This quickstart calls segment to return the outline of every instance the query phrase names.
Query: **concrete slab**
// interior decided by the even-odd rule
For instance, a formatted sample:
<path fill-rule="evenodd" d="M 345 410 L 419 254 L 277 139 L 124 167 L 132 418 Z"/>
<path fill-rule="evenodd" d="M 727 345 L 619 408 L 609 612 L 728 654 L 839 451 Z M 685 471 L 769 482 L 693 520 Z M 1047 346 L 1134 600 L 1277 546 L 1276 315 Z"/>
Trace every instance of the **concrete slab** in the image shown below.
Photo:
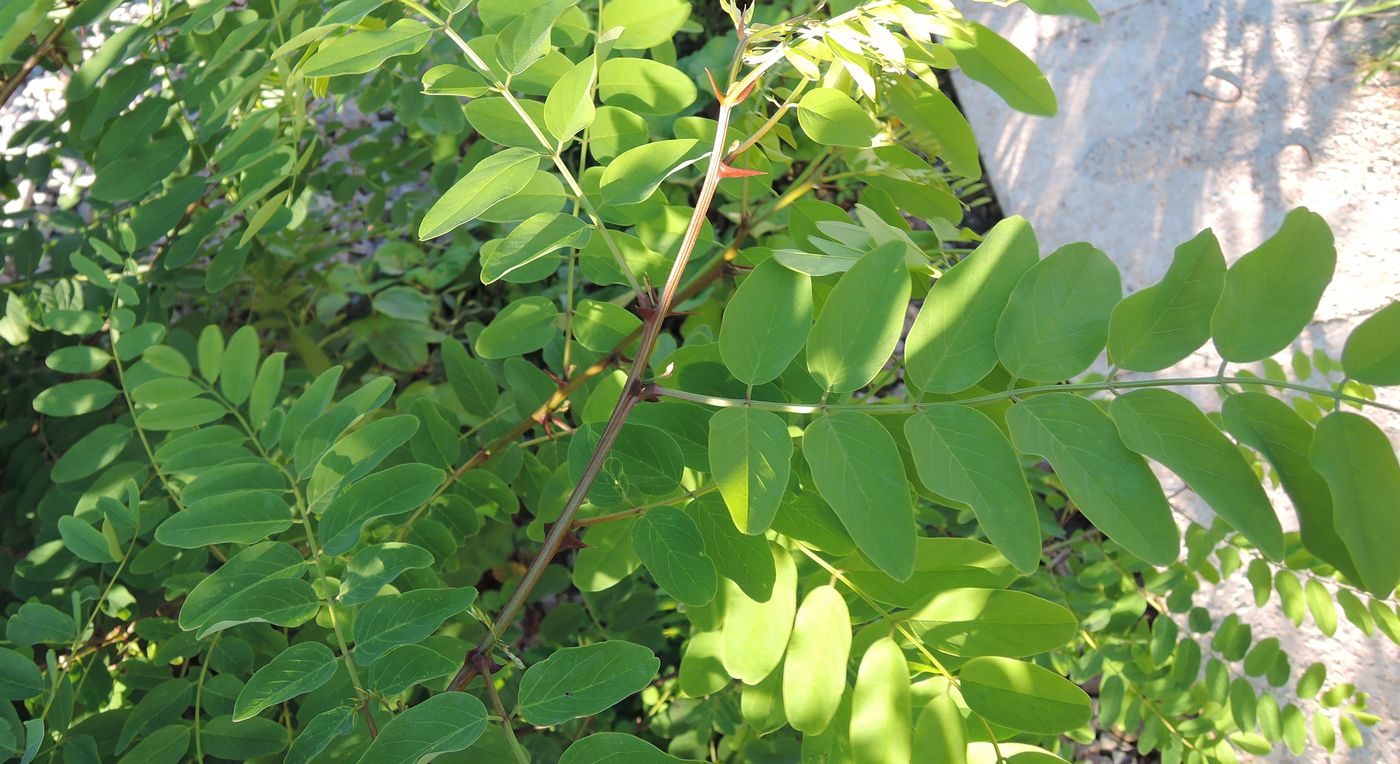
<path fill-rule="evenodd" d="M 1287 0 L 1096 0 L 1103 24 L 1036 15 L 1025 8 L 967 4 L 966 13 L 1004 35 L 1041 64 L 1060 99 L 1060 115 L 1048 120 L 1012 113 L 990 90 L 959 76 L 955 80 L 961 102 L 981 142 L 984 166 L 1006 214 L 1022 214 L 1032 222 L 1045 251 L 1073 241 L 1090 240 L 1118 262 L 1128 292 L 1153 284 L 1167 268 L 1174 247 L 1207 226 L 1215 230 L 1231 261 L 1271 235 L 1291 208 L 1304 205 L 1327 218 L 1336 235 L 1339 258 L 1336 275 L 1300 348 L 1322 347 L 1337 358 L 1350 328 L 1400 294 L 1400 85 L 1357 86 L 1355 57 L 1363 31 L 1355 25 L 1331 29 L 1322 6 Z M 1300 758 L 1277 752 L 1268 761 L 1400 762 L 1400 650 L 1383 638 L 1368 639 L 1348 623 L 1329 639 L 1308 622 L 1296 629 L 1273 604 L 1255 609 L 1242 573 L 1217 590 L 1204 592 L 1197 599 L 1218 617 L 1236 611 L 1253 626 L 1256 637 L 1278 636 L 1292 659 L 1295 678 L 1309 662 L 1325 660 L 1331 682 L 1351 682 L 1370 694 L 1370 707 L 1388 721 L 1366 732 L 1368 748 L 1329 755 L 1316 746 Z M 1168 374 L 1212 374 L 1220 361 L 1208 347 Z M 1181 512 L 1208 522 L 1209 510 L 1183 495 L 1178 503 Z M 1400 417 L 1376 417 L 1400 446 Z M 1285 521 L 1293 519 L 1286 497 L 1275 501 Z"/>

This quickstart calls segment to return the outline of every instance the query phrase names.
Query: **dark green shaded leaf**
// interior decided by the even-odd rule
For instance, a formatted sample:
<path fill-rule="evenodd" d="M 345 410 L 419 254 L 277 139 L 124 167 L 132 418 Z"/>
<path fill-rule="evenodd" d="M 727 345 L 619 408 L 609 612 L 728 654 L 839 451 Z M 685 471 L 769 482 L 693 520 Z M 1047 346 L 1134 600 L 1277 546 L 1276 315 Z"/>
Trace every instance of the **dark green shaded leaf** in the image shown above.
<path fill-rule="evenodd" d="M 1130 552 L 1152 564 L 1166 565 L 1176 561 L 1180 546 L 1179 533 L 1159 483 L 1146 462 L 1123 444 L 1111 419 L 1091 401 L 1070 394 L 1052 393 L 1016 403 L 1010 410 L 1006 418 L 1017 450 L 1045 457 L 1058 474 L 1071 500 L 1095 526 Z"/>
<path fill-rule="evenodd" d="M 633 550 L 655 579 L 659 587 L 683 604 L 696 607 L 705 605 L 714 598 L 717 585 L 717 574 L 714 564 L 704 551 L 704 540 L 694 522 L 686 513 L 673 507 L 658 507 L 640 515 L 632 525 L 631 531 Z"/>
<path fill-rule="evenodd" d="M 1020 463 L 1007 438 L 988 417 L 973 408 L 933 406 L 916 413 L 905 421 L 904 429 L 920 480 L 931 490 L 971 506 L 984 532 L 1005 556 L 1023 572 L 1032 572 L 1038 567 L 1040 555 L 1040 534 L 1037 514 Z"/>
<path fill-rule="evenodd" d="M 628 734 L 616 732 L 599 732 L 580 739 L 570 745 L 559 760 L 559 764 L 661 764 L 682 764 L 691 760 L 683 760 L 665 753 L 641 738 Z"/>
<path fill-rule="evenodd" d="M 643 646 L 620 640 L 611 640 L 580 647 L 558 649 L 544 660 L 528 668 L 521 679 L 519 694 L 520 713 L 527 721 L 542 726 L 551 726 L 576 718 L 601 712 L 648 685 L 655 676 L 660 663 L 651 650 Z"/>
<path fill-rule="evenodd" d="M 114 562 L 116 558 L 110 548 L 104 535 L 86 521 L 70 515 L 59 518 L 57 526 L 65 547 L 78 558 L 87 562 L 100 564 Z"/>
<path fill-rule="evenodd" d="M 7 701 L 25 700 L 43 693 L 44 684 L 37 666 L 30 660 L 13 650 L 0 647 L 0 699 Z"/>
<path fill-rule="evenodd" d="M 368 673 L 368 686 L 387 696 L 396 695 L 417 684 L 451 675 L 458 669 L 458 663 L 437 651 L 418 644 L 405 644 L 393 648 L 371 666 Z"/>
<path fill-rule="evenodd" d="M 234 704 L 232 721 L 238 722 L 251 718 L 270 706 L 276 705 L 316 689 L 331 679 L 337 668 L 336 657 L 327 646 L 318 642 L 303 642 L 287 648 L 254 673 L 243 687 Z"/>
<path fill-rule="evenodd" d="M 357 542 L 364 524 L 374 519 L 404 513 L 423 505 L 443 483 L 446 474 L 440 469 L 421 464 L 405 464 L 389 468 L 357 481 L 335 498 L 322 516 L 319 527 L 323 548 L 326 553 L 334 555 L 349 551 Z"/>
<path fill-rule="evenodd" d="M 96 473 L 113 462 L 132 440 L 132 428 L 117 424 L 104 424 L 85 434 L 53 464 L 53 471 L 50 475 L 55 483 L 70 483 Z"/>
<path fill-rule="evenodd" d="M 37 602 L 26 602 L 6 620 L 5 638 L 16 645 L 27 646 L 38 644 L 70 644 L 76 635 L 76 625 L 72 617 L 49 605 Z"/>
<path fill-rule="evenodd" d="M 852 411 L 844 411 L 816 419 L 805 431 L 802 451 L 811 468 L 817 490 L 835 511 L 863 554 L 895 580 L 908 580 L 914 569 L 916 530 L 908 487 L 896 444 L 888 431 L 870 415 Z"/>
<path fill-rule="evenodd" d="M 482 330 L 475 343 L 475 349 L 480 356 L 493 359 L 521 355 L 541 348 L 558 333 L 559 310 L 552 301 L 542 296 L 529 296 L 513 302 L 500 312 L 486 328 Z"/>
<path fill-rule="evenodd" d="M 421 589 L 403 593 L 379 596 L 362 606 L 354 622 L 355 661 L 363 666 L 372 664 L 391 648 L 398 645 L 418 643 L 436 631 L 446 620 L 465 611 L 476 600 L 477 590 L 473 587 Z"/>
<path fill-rule="evenodd" d="M 1242 443 L 1256 450 L 1270 463 L 1296 511 L 1303 545 L 1310 553 L 1336 567 L 1352 580 L 1358 580 L 1354 563 L 1335 527 L 1333 501 L 1327 482 L 1308 459 L 1314 436 L 1312 427 L 1284 402 L 1267 394 L 1251 392 L 1227 396 L 1222 407 L 1222 420 L 1227 431 Z"/>
<path fill-rule="evenodd" d="M 443 341 L 441 352 L 444 369 L 449 383 L 458 401 L 467 412 L 478 417 L 488 416 L 494 409 L 499 399 L 499 390 L 493 377 L 481 362 L 473 358 L 462 344 L 454 339 Z"/>
<path fill-rule="evenodd" d="M 194 686 L 190 681 L 183 679 L 169 679 L 157 685 L 144 695 L 124 721 L 114 749 L 119 753 L 148 732 L 178 721 L 193 700 Z"/>
<path fill-rule="evenodd" d="M 189 746 L 191 736 L 189 728 L 183 724 L 172 724 L 147 735 L 120 760 L 119 764 L 175 764 L 183 760 Z"/>
<path fill-rule="evenodd" d="M 212 757 L 231 760 L 248 760 L 272 755 L 284 749 L 288 742 L 288 731 L 276 722 L 266 718 L 256 717 L 236 723 L 230 714 L 212 718 L 202 726 L 202 739 L 205 753 Z"/>
<path fill-rule="evenodd" d="M 684 466 L 680 447 L 667 431 L 632 422 L 622 428 L 588 494 L 589 500 L 600 506 L 618 506 L 633 498 L 639 504 L 644 497 L 664 496 L 678 489 Z M 571 438 L 568 456 L 570 479 L 576 482 L 580 479 L 601 436 L 602 425 L 589 424 L 579 428 Z"/>
<path fill-rule="evenodd" d="M 307 723 L 293 741 L 282 764 L 306 764 L 320 754 L 335 738 L 349 733 L 353 728 L 355 716 L 354 707 L 342 706 L 318 714 Z"/>
<path fill-rule="evenodd" d="M 349 605 L 361 604 L 373 598 L 384 585 L 390 583 L 406 570 L 426 568 L 433 564 L 435 558 L 427 550 L 412 544 L 397 542 L 386 542 L 361 549 L 347 564 L 341 583 L 339 601 Z"/>
<path fill-rule="evenodd" d="M 1246 537 L 1270 559 L 1282 561 L 1285 549 L 1282 528 L 1262 487 L 1235 445 L 1228 440 L 1192 402 L 1177 394 L 1163 389 L 1145 389 L 1131 392 L 1114 400 L 1110 410 L 1124 443 L 1131 449 L 1160 462 L 1178 475 L 1227 522 Z"/>
<path fill-rule="evenodd" d="M 766 539 L 760 535 L 747 535 L 737 530 L 723 502 L 711 495 L 699 498 L 687 506 L 703 538 L 705 552 L 713 561 L 718 573 L 736 584 L 751 598 L 758 601 L 765 601 L 771 597 L 776 576 L 776 569 Z"/>
<path fill-rule="evenodd" d="M 156 529 L 155 539 L 166 546 L 191 549 L 222 543 L 252 544 L 291 527 L 293 520 L 290 509 L 285 500 L 276 494 L 264 491 L 248 491 L 223 494 L 205 499 L 168 518 Z"/>

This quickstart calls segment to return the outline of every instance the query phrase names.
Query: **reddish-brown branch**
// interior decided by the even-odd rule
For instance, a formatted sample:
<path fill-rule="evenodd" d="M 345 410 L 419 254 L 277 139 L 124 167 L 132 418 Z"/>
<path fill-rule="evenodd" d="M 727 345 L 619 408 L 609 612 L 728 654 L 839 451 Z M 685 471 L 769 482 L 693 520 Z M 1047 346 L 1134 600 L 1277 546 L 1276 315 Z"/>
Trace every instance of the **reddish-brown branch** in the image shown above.
<path fill-rule="evenodd" d="M 642 379 L 666 318 L 680 293 L 680 282 L 697 242 L 712 203 L 723 165 L 724 147 L 733 105 L 727 97 L 720 101 L 715 138 L 707 168 L 685 236 L 652 313 L 644 323 L 637 353 L 630 366 L 622 394 L 600 434 L 599 440 L 556 523 L 552 526 L 540 551 L 520 580 L 492 626 L 474 651 L 479 656 L 488 655 L 491 647 L 512 622 L 570 531 L 575 517 L 629 415 L 641 398 L 643 390 Z M 459 691 L 470 682 L 478 669 L 468 659 L 449 687 Z M 741 39 L 738 51 L 744 47 Z"/>

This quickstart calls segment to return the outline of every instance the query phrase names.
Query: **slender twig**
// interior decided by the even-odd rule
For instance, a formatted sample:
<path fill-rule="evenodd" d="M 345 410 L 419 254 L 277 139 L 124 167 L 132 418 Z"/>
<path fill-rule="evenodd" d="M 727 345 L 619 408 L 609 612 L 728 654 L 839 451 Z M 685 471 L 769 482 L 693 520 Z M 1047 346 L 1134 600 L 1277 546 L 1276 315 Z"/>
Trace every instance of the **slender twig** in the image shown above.
<path fill-rule="evenodd" d="M 673 505 L 679 502 L 699 497 L 719 489 L 717 484 L 711 484 L 693 491 L 687 491 L 680 495 L 604 515 L 573 520 L 573 526 L 577 528 L 584 527 L 636 517 L 658 507 Z"/>
<path fill-rule="evenodd" d="M 26 80 L 32 71 L 56 44 L 66 29 L 66 19 L 57 23 L 51 31 L 24 62 L 12 77 L 0 84 L 0 108 L 4 108 Z"/>
<path fill-rule="evenodd" d="M 795 404 L 720 397 L 672 389 L 652 384 L 645 387 L 645 395 L 687 401 L 720 408 L 753 408 L 783 413 L 800 414 L 853 410 L 874 414 L 903 414 L 939 406 L 984 404 L 1038 393 L 1061 392 L 1091 392 L 1108 390 L 1183 386 L 1254 385 L 1324 396 L 1363 406 L 1369 406 L 1400 414 L 1400 408 L 1357 396 L 1291 382 L 1254 377 L 1217 377 L 1213 376 L 1122 381 L 1107 381 L 1044 385 L 1012 389 L 1002 392 L 952 400 L 870 405 L 866 403 L 836 404 L 821 403 L 811 404 L 801 403 Z"/>
<path fill-rule="evenodd" d="M 202 709 L 203 694 L 210 662 L 210 656 L 218 644 L 224 632 L 216 632 L 201 663 L 201 669 L 197 680 L 194 704 L 194 724 L 195 760 L 200 764 L 204 761 L 201 718 L 203 714 Z"/>
<path fill-rule="evenodd" d="M 482 666 L 482 672 L 486 691 L 489 700 L 500 718 L 503 729 L 506 734 L 513 755 L 520 764 L 530 764 L 529 757 L 520 744 L 511 722 L 511 716 L 504 706 L 494 685 L 494 681 L 488 667 Z"/>

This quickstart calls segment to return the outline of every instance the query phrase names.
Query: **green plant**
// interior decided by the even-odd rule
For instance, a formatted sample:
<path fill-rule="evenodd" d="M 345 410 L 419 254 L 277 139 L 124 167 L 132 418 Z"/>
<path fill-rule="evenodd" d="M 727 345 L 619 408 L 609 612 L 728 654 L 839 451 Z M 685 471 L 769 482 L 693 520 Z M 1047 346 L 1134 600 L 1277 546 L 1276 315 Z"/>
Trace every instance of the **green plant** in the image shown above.
<path fill-rule="evenodd" d="M 17 25 L 0 52 L 7 84 L 41 66 L 72 68 L 64 113 L 23 126 L 3 167 L 8 197 L 4 380 L 6 643 L 0 650 L 0 747 L 23 760 L 678 761 L 1061 761 L 1103 730 L 1167 761 L 1226 761 L 1279 744 L 1360 745 L 1367 698 L 1310 665 L 1298 678 L 1277 640 L 1193 606 L 1193 593 L 1245 568 L 1258 602 L 1335 631 L 1338 616 L 1400 642 L 1393 535 L 1400 466 L 1384 434 L 1358 411 L 1381 407 L 1370 386 L 1400 384 L 1400 307 L 1388 306 L 1354 331 L 1340 360 L 1297 353 L 1290 376 L 1270 358 L 1293 344 L 1312 316 L 1336 260 L 1326 223 L 1305 209 L 1229 269 L 1210 231 L 1180 246 L 1162 283 L 1124 299 L 1113 262 L 1086 243 L 1042 255 L 1027 221 L 1009 217 L 981 236 L 959 225 L 981 170 L 973 132 L 936 85 L 937 71 L 957 66 L 1027 113 L 1053 115 L 1057 100 L 1033 62 L 939 0 L 720 7 L 732 30 L 703 29 L 684 0 L 464 0 L 161 4 L 126 24 L 105 23 L 114 0 L 86 0 L 74 7 L 5 5 Z M 1220 516 L 1210 529 L 1176 519 L 1147 458 L 1173 471 Z M 1223 364 L 1208 378 L 1136 377 L 1172 366 L 1212 340 Z M 1301 533 L 1284 533 L 1260 479 L 1282 485 L 1298 511 Z M 1167 387 L 1218 390 L 1225 405 L 1210 415 Z M 91 186 L 49 194 L 55 172 L 91 168 Z M 1086 2 L 1036 2 L 1033 9 L 1094 15 Z M 104 31 L 100 46 L 82 51 L 76 30 Z M 1106 348 L 1112 371 L 1085 375 Z"/>
<path fill-rule="evenodd" d="M 1328 37 L 1334 32 L 1340 24 L 1354 19 L 1365 25 L 1365 41 L 1367 49 L 1360 52 L 1362 60 L 1363 83 L 1369 83 L 1378 76 L 1393 74 L 1400 66 L 1400 24 L 1396 21 L 1400 13 L 1400 3 L 1393 0 L 1364 3 L 1357 0 L 1309 0 L 1314 3 L 1327 5 L 1337 9 L 1323 20 L 1329 22 Z"/>

